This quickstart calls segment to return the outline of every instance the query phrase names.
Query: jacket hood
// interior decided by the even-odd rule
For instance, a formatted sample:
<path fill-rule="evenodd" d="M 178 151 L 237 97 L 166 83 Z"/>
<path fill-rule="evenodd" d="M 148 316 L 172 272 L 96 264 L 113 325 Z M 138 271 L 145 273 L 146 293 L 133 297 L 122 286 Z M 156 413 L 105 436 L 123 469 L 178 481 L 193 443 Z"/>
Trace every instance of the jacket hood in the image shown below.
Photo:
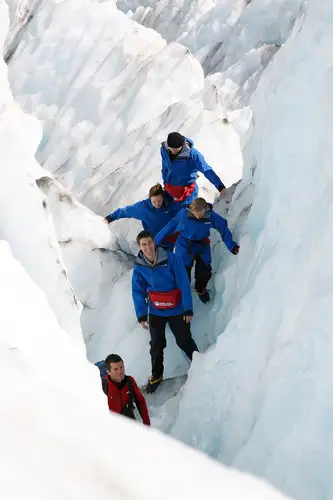
<path fill-rule="evenodd" d="M 206 222 L 206 221 L 211 219 L 211 214 L 213 209 L 213 205 L 209 203 L 208 204 L 208 208 L 205 213 L 204 217 L 201 219 L 196 219 L 192 213 L 191 212 L 189 208 L 186 209 L 188 218 L 194 220 L 194 219 L 198 222 Z"/>
<path fill-rule="evenodd" d="M 163 203 L 160 209 L 156 209 L 152 203 L 150 198 L 147 198 L 145 201 L 146 206 L 150 208 L 151 209 L 159 210 L 164 208 L 168 208 L 174 201 L 171 195 L 170 195 L 165 191 L 163 194 Z"/>
<path fill-rule="evenodd" d="M 167 207 L 168 207 L 174 203 L 174 199 L 173 198 L 170 194 L 165 191 L 163 195 L 164 201 L 164 206 Z"/>
<path fill-rule="evenodd" d="M 142 251 L 140 251 L 136 259 L 135 264 L 146 267 L 150 267 L 154 269 L 163 263 L 164 263 L 168 261 L 168 252 L 163 248 L 158 246 L 157 248 L 156 246 L 157 252 L 157 260 L 155 264 L 153 265 L 148 263 L 146 258 L 144 256 Z"/>
<path fill-rule="evenodd" d="M 185 136 L 185 142 L 181 150 L 177 155 L 177 159 L 187 159 L 190 155 L 191 150 L 194 146 L 194 144 L 193 140 L 190 139 Z M 167 142 L 165 141 L 160 145 L 166 150 L 168 150 Z"/>

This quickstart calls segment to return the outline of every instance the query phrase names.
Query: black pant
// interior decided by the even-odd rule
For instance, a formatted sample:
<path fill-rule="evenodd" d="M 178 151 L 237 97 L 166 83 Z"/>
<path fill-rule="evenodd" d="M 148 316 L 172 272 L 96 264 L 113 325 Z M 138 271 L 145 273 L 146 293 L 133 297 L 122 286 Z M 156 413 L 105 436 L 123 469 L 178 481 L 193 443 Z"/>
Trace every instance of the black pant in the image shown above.
<path fill-rule="evenodd" d="M 171 330 L 175 337 L 177 345 L 181 348 L 190 360 L 192 360 L 193 351 L 198 351 L 197 346 L 191 335 L 190 324 L 185 322 L 183 319 L 183 315 L 165 317 L 151 314 L 149 316 L 149 327 L 151 339 L 150 344 L 150 350 L 152 369 L 152 374 L 154 378 L 162 377 L 164 368 L 163 364 L 164 356 L 163 352 L 166 345 L 165 331 L 167 323 L 169 324 Z"/>
<path fill-rule="evenodd" d="M 186 267 L 190 282 L 191 280 L 191 270 L 195 261 L 195 289 L 200 293 L 204 291 L 208 283 L 212 276 L 212 269 L 211 265 L 207 264 L 203 261 L 199 255 L 193 257 L 192 266 Z"/>

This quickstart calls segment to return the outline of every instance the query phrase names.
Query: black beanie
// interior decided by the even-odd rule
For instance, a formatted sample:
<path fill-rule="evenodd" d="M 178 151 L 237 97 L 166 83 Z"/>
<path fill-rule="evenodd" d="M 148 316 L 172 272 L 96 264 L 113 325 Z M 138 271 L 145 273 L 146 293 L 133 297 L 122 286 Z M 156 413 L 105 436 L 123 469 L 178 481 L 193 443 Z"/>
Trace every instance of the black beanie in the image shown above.
<path fill-rule="evenodd" d="M 168 147 L 173 148 L 178 148 L 182 147 L 185 141 L 185 138 L 180 133 L 176 132 L 172 132 L 171 134 L 170 132 L 167 138 L 167 143 Z"/>

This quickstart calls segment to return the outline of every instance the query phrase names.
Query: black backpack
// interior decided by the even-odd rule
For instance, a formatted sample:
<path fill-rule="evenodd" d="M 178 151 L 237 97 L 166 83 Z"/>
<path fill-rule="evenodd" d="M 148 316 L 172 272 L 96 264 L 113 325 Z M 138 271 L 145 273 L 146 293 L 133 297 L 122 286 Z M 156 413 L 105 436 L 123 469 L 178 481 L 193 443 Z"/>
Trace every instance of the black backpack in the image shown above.
<path fill-rule="evenodd" d="M 132 382 L 130 378 L 131 377 L 127 377 L 127 381 L 129 390 L 128 399 L 126 404 L 123 408 L 121 412 L 121 414 L 130 418 L 135 419 L 134 412 L 135 408 L 134 401 L 134 395 Z"/>

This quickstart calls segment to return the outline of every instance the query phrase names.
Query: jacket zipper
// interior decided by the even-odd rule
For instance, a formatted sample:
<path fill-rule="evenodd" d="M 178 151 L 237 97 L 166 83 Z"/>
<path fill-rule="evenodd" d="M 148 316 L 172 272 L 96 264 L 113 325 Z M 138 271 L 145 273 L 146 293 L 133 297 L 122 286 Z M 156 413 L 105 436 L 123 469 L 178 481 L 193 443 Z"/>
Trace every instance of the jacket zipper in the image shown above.
<path fill-rule="evenodd" d="M 121 413 L 123 410 L 123 403 L 122 399 L 121 390 L 119 389 L 118 388 L 119 392 L 121 407 Z"/>

